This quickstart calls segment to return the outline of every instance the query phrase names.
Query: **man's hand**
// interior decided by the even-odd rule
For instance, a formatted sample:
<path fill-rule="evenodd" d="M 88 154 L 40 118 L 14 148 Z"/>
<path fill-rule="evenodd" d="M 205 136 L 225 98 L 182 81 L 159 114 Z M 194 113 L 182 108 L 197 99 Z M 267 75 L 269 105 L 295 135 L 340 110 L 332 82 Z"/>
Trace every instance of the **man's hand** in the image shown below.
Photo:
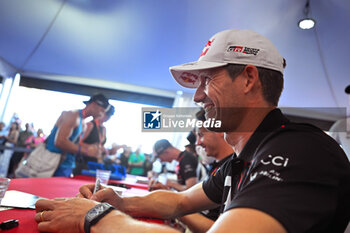
<path fill-rule="evenodd" d="M 157 177 L 152 177 L 152 174 L 150 174 L 151 179 L 150 177 L 149 179 L 148 188 L 149 191 L 159 190 L 160 189 L 169 190 L 170 188 L 168 184 L 169 181 L 168 180 L 166 184 L 164 184 L 160 182 L 159 182 Z"/>
<path fill-rule="evenodd" d="M 89 184 L 87 185 L 81 186 L 79 190 L 80 192 L 77 196 L 77 197 L 90 199 L 95 201 L 102 202 L 106 202 L 112 205 L 118 209 L 123 211 L 123 201 L 122 197 L 117 194 L 112 188 L 107 188 L 101 185 L 101 189 L 93 195 L 93 189 L 94 191 L 95 184 Z"/>
<path fill-rule="evenodd" d="M 102 151 L 102 147 L 98 145 L 92 144 L 91 145 L 85 144 L 83 153 L 91 157 L 99 157 L 101 155 Z"/>
<path fill-rule="evenodd" d="M 99 203 L 91 200 L 76 198 L 61 198 L 59 199 L 52 199 L 54 200 L 42 199 L 38 200 L 35 205 L 36 207 L 36 212 L 35 219 L 38 223 L 38 230 L 41 232 L 61 232 L 63 233 L 84 232 L 84 219 L 87 211 Z"/>
<path fill-rule="evenodd" d="M 167 185 L 163 185 L 163 184 L 157 181 L 153 181 L 155 182 L 150 182 L 148 188 L 149 191 L 152 191 L 162 189 L 169 190 L 169 187 Z"/>

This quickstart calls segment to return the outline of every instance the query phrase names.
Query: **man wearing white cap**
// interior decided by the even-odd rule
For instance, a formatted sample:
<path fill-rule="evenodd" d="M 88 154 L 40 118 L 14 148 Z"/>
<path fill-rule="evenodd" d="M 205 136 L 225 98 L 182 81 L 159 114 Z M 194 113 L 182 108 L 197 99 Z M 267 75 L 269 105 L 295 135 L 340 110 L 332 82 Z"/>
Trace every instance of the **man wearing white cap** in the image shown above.
<path fill-rule="evenodd" d="M 83 201 L 75 199 L 62 203 L 66 208 L 59 208 L 59 201 L 39 200 L 36 205 L 39 213 L 35 217 L 39 224 L 39 230 L 48 231 L 55 227 L 69 227 L 76 223 L 77 231 L 82 231 L 82 225 L 84 215 L 85 233 L 91 230 L 102 232 L 112 229 L 128 232 L 171 232 L 175 230 L 139 222 L 120 212 L 120 210 L 132 216 L 148 216 L 167 219 L 223 205 L 223 213 L 208 232 L 270 233 L 333 232 L 343 232 L 349 220 L 350 202 L 350 166 L 344 153 L 336 142 L 317 128 L 309 125 L 290 123 L 276 107 L 283 87 L 283 70 L 286 62 L 268 39 L 254 32 L 246 30 L 227 30 L 214 35 L 206 45 L 198 61 L 169 68 L 177 81 L 183 86 L 197 88 L 194 98 L 196 102 L 203 103 L 207 118 L 214 118 L 222 121 L 222 127 L 215 130 L 225 132 L 227 142 L 234 146 L 236 155 L 219 170 L 216 175 L 184 192 L 175 193 L 164 191 L 153 192 L 143 197 L 120 197 L 111 189 L 103 189 L 92 195 L 93 185 L 87 185 L 80 188 L 80 196 L 97 201 L 109 202 L 99 204 L 90 200 Z M 84 203 L 80 209 L 68 214 L 60 209 L 70 209 L 80 203 Z M 50 214 L 46 214 L 46 210 L 50 210 Z"/>

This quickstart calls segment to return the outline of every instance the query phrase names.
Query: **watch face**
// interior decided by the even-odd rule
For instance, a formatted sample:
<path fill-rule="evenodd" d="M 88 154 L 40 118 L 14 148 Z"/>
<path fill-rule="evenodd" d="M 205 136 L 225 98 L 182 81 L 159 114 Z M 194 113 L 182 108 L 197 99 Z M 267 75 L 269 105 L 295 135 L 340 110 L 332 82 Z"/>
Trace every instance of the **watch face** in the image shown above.
<path fill-rule="evenodd" d="M 90 209 L 86 215 L 86 219 L 90 222 L 97 218 L 107 210 L 111 208 L 111 207 L 112 206 L 107 203 L 102 203 L 97 205 L 91 209 Z"/>
<path fill-rule="evenodd" d="M 90 233 L 90 228 L 95 224 L 102 218 L 107 214 L 114 209 L 114 207 L 107 203 L 100 203 L 88 211 L 86 215 L 85 214 L 84 225 L 84 230 L 86 233 Z"/>
<path fill-rule="evenodd" d="M 103 209 L 105 209 L 103 205 L 100 204 L 96 206 L 90 210 L 88 212 L 86 218 L 87 216 L 88 221 L 91 221 L 95 217 L 97 216 L 105 210 Z"/>

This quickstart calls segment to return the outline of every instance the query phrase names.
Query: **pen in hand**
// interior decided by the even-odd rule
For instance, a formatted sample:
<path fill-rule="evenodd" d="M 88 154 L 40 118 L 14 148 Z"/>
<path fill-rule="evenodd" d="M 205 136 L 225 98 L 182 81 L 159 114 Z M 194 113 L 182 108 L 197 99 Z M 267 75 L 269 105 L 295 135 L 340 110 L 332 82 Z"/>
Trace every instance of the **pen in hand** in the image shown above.
<path fill-rule="evenodd" d="M 151 180 L 148 191 L 152 191 L 154 186 L 154 185 L 158 183 L 158 175 L 155 179 Z"/>
<path fill-rule="evenodd" d="M 100 179 L 98 178 L 96 178 L 95 186 L 94 189 L 93 194 L 94 194 L 98 191 L 100 190 L 100 185 L 101 187 L 100 183 Z"/>

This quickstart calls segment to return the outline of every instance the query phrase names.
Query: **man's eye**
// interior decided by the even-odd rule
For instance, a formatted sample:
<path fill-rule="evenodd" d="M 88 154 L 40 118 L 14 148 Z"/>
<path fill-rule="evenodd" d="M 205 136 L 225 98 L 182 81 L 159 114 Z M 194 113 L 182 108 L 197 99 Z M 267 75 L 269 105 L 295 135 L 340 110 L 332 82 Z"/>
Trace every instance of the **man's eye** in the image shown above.
<path fill-rule="evenodd" d="M 205 84 L 208 85 L 210 83 L 211 79 L 212 78 L 210 78 L 206 76 L 205 78 L 204 76 Z"/>

